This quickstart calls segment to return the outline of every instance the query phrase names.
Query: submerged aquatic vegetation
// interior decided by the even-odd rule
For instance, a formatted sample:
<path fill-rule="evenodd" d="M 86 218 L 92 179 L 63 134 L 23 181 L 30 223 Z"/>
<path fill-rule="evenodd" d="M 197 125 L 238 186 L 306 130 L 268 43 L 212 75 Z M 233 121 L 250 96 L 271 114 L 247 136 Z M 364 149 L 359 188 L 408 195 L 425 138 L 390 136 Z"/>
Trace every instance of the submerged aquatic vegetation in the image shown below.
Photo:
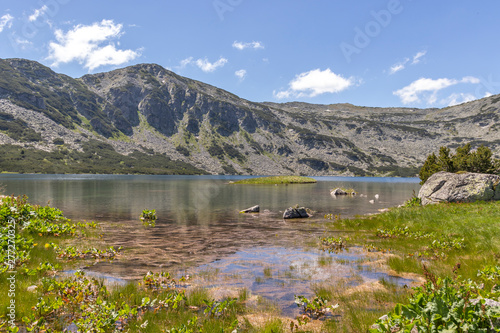
<path fill-rule="evenodd" d="M 61 248 L 55 244 L 54 247 L 58 257 L 69 260 L 80 259 L 104 259 L 111 260 L 115 259 L 117 255 L 122 250 L 122 246 L 117 249 L 111 246 L 104 250 L 100 250 L 96 248 L 93 248 L 82 250 L 77 249 L 75 246 L 69 246 L 65 248 Z"/>

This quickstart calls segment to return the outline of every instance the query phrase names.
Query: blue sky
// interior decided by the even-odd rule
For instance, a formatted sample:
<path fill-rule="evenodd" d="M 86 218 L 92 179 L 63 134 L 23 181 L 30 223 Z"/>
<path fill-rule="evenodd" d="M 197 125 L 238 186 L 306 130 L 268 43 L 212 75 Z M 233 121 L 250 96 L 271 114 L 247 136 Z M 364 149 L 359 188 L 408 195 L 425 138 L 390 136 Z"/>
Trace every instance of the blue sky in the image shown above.
<path fill-rule="evenodd" d="M 369 106 L 443 107 L 500 93 L 500 19 L 500 1 L 360 0 L 351 2 L 336 0 L 297 1 L 293 0 L 144 0 L 140 1 L 122 0 L 3 0 L 0 6 L 0 58 L 25 58 L 38 61 L 56 71 L 76 78 L 89 73 L 95 73 L 140 63 L 156 63 L 181 75 L 217 86 L 249 100 L 282 102 L 297 101 L 326 104 L 341 103 Z"/>

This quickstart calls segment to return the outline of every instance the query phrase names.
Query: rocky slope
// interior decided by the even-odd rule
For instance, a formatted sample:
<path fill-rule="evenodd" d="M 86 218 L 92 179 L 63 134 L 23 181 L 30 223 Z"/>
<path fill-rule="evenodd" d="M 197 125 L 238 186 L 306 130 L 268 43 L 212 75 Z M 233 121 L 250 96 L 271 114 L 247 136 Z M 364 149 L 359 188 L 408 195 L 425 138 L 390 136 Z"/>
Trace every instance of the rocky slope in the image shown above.
<path fill-rule="evenodd" d="M 156 173 L 295 174 L 318 175 L 415 175 L 427 155 L 444 145 L 454 147 L 469 141 L 474 145 L 485 144 L 498 154 L 500 144 L 499 95 L 444 109 L 378 108 L 360 107 L 348 104 L 320 105 L 301 103 L 254 103 L 212 86 L 182 77 L 155 64 L 143 64 L 75 79 L 56 73 L 36 62 L 20 59 L 0 60 L 0 148 L 5 150 L 4 164 L 0 158 L 0 170 L 13 172 L 24 160 L 16 154 L 44 151 L 49 157 L 45 159 L 52 165 L 50 172 L 89 172 L 88 169 L 72 169 L 89 150 L 103 162 L 127 164 L 130 159 L 141 159 L 156 166 Z M 178 163 L 179 168 L 161 168 L 165 161 L 172 164 Z M 124 166 L 116 172 L 126 173 L 135 171 Z M 76 153 L 71 160 L 61 151 Z M 98 150 L 99 142 L 105 145 L 104 153 Z M 107 172 L 95 167 L 91 172 Z"/>

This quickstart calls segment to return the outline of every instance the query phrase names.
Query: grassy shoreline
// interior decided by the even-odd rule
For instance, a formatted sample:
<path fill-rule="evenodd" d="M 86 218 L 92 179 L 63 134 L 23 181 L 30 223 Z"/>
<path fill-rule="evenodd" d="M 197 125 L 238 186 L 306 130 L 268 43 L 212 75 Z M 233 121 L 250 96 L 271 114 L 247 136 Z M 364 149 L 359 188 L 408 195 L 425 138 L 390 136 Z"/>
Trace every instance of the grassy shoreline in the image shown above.
<path fill-rule="evenodd" d="M 341 236 L 348 235 L 349 239 L 347 246 L 361 246 L 373 255 L 380 254 L 383 259 L 380 263 L 391 274 L 404 277 L 413 277 L 428 281 L 422 289 L 411 292 L 424 298 L 432 295 L 432 302 L 436 301 L 437 290 L 444 289 L 443 281 L 448 281 L 448 293 L 459 292 L 462 298 L 473 297 L 492 297 L 495 301 L 499 300 L 500 293 L 487 290 L 480 292 L 467 285 L 468 281 L 474 284 L 492 287 L 492 282 L 500 283 L 500 274 L 494 273 L 490 281 L 485 281 L 479 277 L 489 270 L 499 273 L 500 251 L 500 202 L 477 202 L 471 203 L 445 204 L 396 208 L 384 213 L 352 219 L 336 219 L 332 216 L 328 227 L 332 233 Z M 366 332 L 384 312 L 373 310 L 373 302 L 385 302 L 376 296 L 378 286 L 372 290 L 354 294 L 347 298 L 345 303 L 340 302 L 340 306 L 350 310 L 345 312 L 341 319 L 331 325 L 332 331 L 353 332 Z M 389 302 L 386 308 L 393 310 L 396 303 L 408 304 L 411 299 L 409 293 L 399 288 L 393 292 L 405 295 L 403 301 Z M 448 304 L 443 300 L 444 307 L 452 308 L 454 304 Z M 386 332 L 381 328 L 372 332 Z M 391 313 L 391 318 L 398 315 Z M 431 288 L 431 292 L 424 288 Z"/>
<path fill-rule="evenodd" d="M 183 277 L 176 282 L 168 273 L 145 273 L 142 282 L 107 288 L 102 281 L 80 274 L 62 279 L 54 279 L 58 271 L 82 266 L 97 260 L 110 260 L 119 255 L 118 249 L 107 248 L 99 238 L 99 226 L 94 223 L 75 223 L 65 218 L 58 209 L 31 205 L 24 199 L 11 197 L 3 200 L 0 210 L 2 228 L 6 228 L 9 220 L 14 217 L 17 223 L 16 235 L 25 239 L 19 241 L 19 250 L 27 251 L 24 262 L 16 267 L 16 324 L 42 331 L 44 327 L 61 331 L 72 322 L 83 328 L 107 331 L 117 328 L 116 322 L 128 332 L 198 332 L 231 331 L 237 327 L 239 332 L 366 332 L 383 315 L 393 310 L 398 303 L 409 304 L 411 290 L 382 279 L 372 283 L 354 286 L 349 279 L 334 285 L 327 282 L 318 283 L 311 286 L 317 297 L 316 301 L 307 300 L 314 309 L 295 320 L 280 316 L 271 305 L 262 302 L 257 308 L 248 306 L 249 291 L 241 290 L 236 297 L 220 300 L 213 299 L 207 289 L 198 288 L 185 292 Z M 433 277 L 437 282 L 448 278 L 455 283 L 467 279 L 481 283 L 491 289 L 494 282 L 500 284 L 500 274 L 488 273 L 493 279 L 483 282 L 477 272 L 485 272 L 485 267 L 498 267 L 500 258 L 500 202 L 478 202 L 469 204 L 448 204 L 395 208 L 381 214 L 350 219 L 342 219 L 332 214 L 325 216 L 325 237 L 318 242 L 318 246 L 329 246 L 331 250 L 341 252 L 353 246 L 363 247 L 369 260 L 361 264 L 396 275 L 423 279 Z M 0 331 L 5 331 L 8 320 L 8 270 L 0 273 Z M 325 306 L 338 305 L 325 320 L 319 320 L 310 313 L 321 314 Z M 499 298 L 500 294 L 490 293 L 485 295 Z M 26 290 L 37 285 L 34 291 Z"/>

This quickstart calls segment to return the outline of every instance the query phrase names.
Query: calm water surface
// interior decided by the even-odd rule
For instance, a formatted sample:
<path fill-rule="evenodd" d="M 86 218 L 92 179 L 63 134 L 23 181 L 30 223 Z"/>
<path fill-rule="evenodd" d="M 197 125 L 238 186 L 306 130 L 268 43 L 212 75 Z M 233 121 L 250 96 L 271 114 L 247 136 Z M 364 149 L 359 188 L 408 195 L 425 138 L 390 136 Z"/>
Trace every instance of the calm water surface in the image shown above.
<path fill-rule="evenodd" d="M 364 265 L 354 264 L 367 259 L 362 249 L 352 248 L 348 253 L 330 254 L 319 251 L 311 240 L 325 234 L 324 215 L 331 213 L 346 217 L 374 213 L 381 209 L 396 206 L 408 199 L 419 189 L 418 179 L 345 177 L 316 177 L 317 184 L 291 185 L 230 185 L 228 181 L 246 178 L 241 176 L 146 176 L 100 175 L 22 175 L 2 174 L 0 180 L 4 194 L 27 194 L 31 203 L 50 205 L 62 209 L 67 217 L 77 220 L 94 220 L 102 223 L 105 241 L 108 245 L 123 246 L 126 250 L 120 259 L 111 263 L 100 262 L 87 269 L 97 273 L 127 279 L 138 279 L 148 270 L 167 270 L 207 277 L 197 282 L 229 292 L 231 288 L 245 287 L 252 292 L 273 300 L 279 304 L 285 314 L 296 315 L 298 310 L 293 305 L 293 294 L 311 295 L 311 283 L 353 278 L 356 283 L 368 282 L 389 277 Z M 285 209 L 296 204 L 312 209 L 315 213 L 311 219 L 283 220 L 282 215 Z M 145 228 L 138 218 L 143 209 L 156 209 L 158 220 L 154 228 Z M 337 187 L 354 188 L 360 195 L 353 197 L 331 197 L 330 190 Z M 253 205 L 260 205 L 261 213 L 249 215 L 238 212 Z M 398 283 L 404 284 L 409 282 L 399 278 Z"/>

